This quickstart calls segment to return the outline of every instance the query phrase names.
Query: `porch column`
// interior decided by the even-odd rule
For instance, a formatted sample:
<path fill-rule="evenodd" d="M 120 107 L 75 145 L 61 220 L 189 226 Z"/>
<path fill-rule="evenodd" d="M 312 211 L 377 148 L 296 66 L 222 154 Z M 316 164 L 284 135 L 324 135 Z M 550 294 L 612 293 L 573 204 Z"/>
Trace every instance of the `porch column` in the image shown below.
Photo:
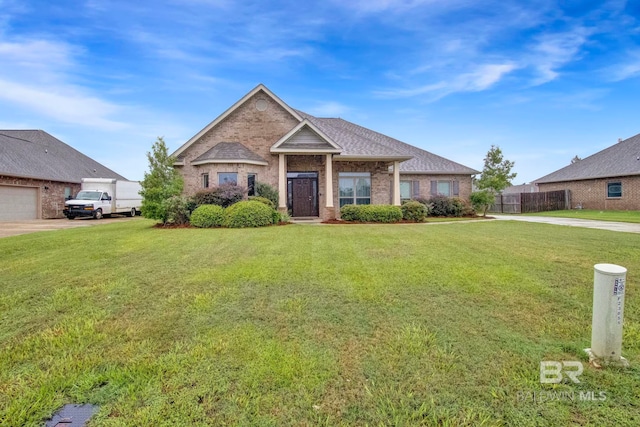
<path fill-rule="evenodd" d="M 332 154 L 326 154 L 326 166 L 325 170 L 326 180 L 326 190 L 325 188 L 326 206 L 328 208 L 334 206 L 333 201 L 333 184 L 332 161 Z"/>
<path fill-rule="evenodd" d="M 281 153 L 279 156 L 279 180 L 278 184 L 279 198 L 279 208 L 287 209 L 287 192 L 286 155 Z"/>
<path fill-rule="evenodd" d="M 393 165 L 393 205 L 397 206 L 401 206 L 400 189 L 400 173 L 399 166 L 400 162 L 395 161 Z"/>

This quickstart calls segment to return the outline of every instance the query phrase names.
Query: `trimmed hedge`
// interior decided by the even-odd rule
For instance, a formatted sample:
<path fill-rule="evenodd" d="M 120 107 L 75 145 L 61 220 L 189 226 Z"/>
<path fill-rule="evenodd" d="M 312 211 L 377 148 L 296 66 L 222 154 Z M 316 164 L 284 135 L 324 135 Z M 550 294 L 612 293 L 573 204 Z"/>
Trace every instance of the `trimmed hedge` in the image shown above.
<path fill-rule="evenodd" d="M 424 222 L 429 212 L 427 206 L 417 201 L 411 200 L 403 204 L 401 207 L 403 218 L 405 220 L 419 222 Z"/>
<path fill-rule="evenodd" d="M 341 218 L 346 221 L 374 222 L 389 223 L 399 222 L 403 216 L 401 208 L 398 206 L 386 205 L 345 205 L 340 210 Z"/>
<path fill-rule="evenodd" d="M 225 209 L 223 225 L 232 228 L 259 227 L 273 224 L 274 220 L 274 214 L 275 210 L 263 203 L 256 201 L 242 201 L 232 205 Z"/>
<path fill-rule="evenodd" d="M 265 197 L 257 196 L 252 196 L 248 197 L 249 200 L 256 201 L 263 203 L 274 209 L 275 209 L 276 206 L 275 205 L 271 200 Z"/>
<path fill-rule="evenodd" d="M 200 228 L 220 227 L 223 223 L 225 215 L 224 214 L 224 210 L 221 206 L 210 204 L 201 205 L 192 212 L 190 219 L 191 225 Z"/>

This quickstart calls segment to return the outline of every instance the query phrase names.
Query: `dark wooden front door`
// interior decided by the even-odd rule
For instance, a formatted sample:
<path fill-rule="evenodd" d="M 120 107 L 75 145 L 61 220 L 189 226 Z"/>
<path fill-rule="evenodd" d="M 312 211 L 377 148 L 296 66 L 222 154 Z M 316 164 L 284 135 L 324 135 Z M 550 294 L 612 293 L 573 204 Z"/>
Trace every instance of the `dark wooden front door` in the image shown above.
<path fill-rule="evenodd" d="M 318 183 L 317 178 L 294 178 L 292 181 L 292 217 L 301 217 L 318 216 Z"/>

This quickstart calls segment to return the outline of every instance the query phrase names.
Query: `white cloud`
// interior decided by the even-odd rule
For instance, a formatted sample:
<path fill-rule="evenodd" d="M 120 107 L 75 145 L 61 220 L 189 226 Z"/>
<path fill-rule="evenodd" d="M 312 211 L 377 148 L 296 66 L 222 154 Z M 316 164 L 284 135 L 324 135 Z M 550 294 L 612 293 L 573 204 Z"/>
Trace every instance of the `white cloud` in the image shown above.
<path fill-rule="evenodd" d="M 477 67 L 474 71 L 466 73 L 462 73 L 445 80 L 436 83 L 409 89 L 405 89 L 378 91 L 376 94 L 383 97 L 394 98 L 406 98 L 423 95 L 429 95 L 430 101 L 435 101 L 453 93 L 464 92 L 478 92 L 486 90 L 490 88 L 496 84 L 505 76 L 520 67 L 512 62 L 506 62 L 495 64 L 485 64 Z"/>
<path fill-rule="evenodd" d="M 54 118 L 63 122 L 104 129 L 124 128 L 125 124 L 107 118 L 119 110 L 117 106 L 83 93 L 76 88 L 68 85 L 54 88 L 30 86 L 0 79 L 0 98 L 1 98 L 49 117 Z"/>
<path fill-rule="evenodd" d="M 556 79 L 559 75 L 559 69 L 574 60 L 579 56 L 581 49 L 586 42 L 593 31 L 583 27 L 577 27 L 568 32 L 551 34 L 551 33 L 544 34 L 537 39 L 532 49 L 528 59 L 531 67 L 535 68 L 539 75 L 534 79 L 533 84 L 538 85 L 546 83 Z"/>
<path fill-rule="evenodd" d="M 607 79 L 612 81 L 617 82 L 636 77 L 640 77 L 640 51 L 633 51 L 625 53 L 625 60 L 611 67 L 609 67 L 603 70 L 607 77 Z"/>

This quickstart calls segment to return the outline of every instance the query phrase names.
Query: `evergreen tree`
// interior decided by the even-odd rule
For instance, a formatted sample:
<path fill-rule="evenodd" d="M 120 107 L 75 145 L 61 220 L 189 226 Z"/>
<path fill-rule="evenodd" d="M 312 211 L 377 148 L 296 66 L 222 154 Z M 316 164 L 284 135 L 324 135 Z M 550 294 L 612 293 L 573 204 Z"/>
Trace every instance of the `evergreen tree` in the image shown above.
<path fill-rule="evenodd" d="M 167 205 L 165 201 L 174 196 L 180 195 L 184 187 L 184 183 L 183 179 L 173 166 L 174 159 L 169 156 L 167 147 L 162 137 L 158 137 L 152 147 L 152 151 L 147 153 L 147 157 L 149 162 L 149 171 L 145 172 L 143 181 L 141 183 L 142 189 L 140 193 L 143 198 L 141 209 L 142 215 L 148 218 L 159 220 L 163 223 L 166 223 L 168 219 L 168 212 Z"/>

